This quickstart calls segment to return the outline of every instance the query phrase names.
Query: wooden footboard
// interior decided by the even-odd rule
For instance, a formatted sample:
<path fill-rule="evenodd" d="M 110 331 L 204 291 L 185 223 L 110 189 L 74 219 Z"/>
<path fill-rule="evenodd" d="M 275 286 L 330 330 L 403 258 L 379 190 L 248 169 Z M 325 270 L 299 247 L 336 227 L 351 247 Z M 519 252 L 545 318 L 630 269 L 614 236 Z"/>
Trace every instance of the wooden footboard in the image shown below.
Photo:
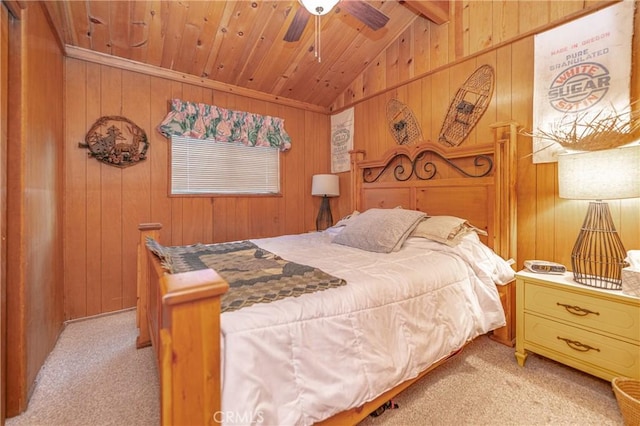
<path fill-rule="evenodd" d="M 139 226 L 140 236 L 138 251 L 138 283 L 137 324 L 139 331 L 136 346 L 143 347 L 152 344 L 156 355 L 160 380 L 161 414 L 161 423 L 166 425 L 193 424 L 205 425 L 218 423 L 216 413 L 220 412 L 221 389 L 220 370 L 221 361 L 220 350 L 220 297 L 228 290 L 228 284 L 216 273 L 210 269 L 178 274 L 166 274 L 157 257 L 149 252 L 145 243 L 147 236 L 157 240 L 161 224 L 143 224 Z"/>

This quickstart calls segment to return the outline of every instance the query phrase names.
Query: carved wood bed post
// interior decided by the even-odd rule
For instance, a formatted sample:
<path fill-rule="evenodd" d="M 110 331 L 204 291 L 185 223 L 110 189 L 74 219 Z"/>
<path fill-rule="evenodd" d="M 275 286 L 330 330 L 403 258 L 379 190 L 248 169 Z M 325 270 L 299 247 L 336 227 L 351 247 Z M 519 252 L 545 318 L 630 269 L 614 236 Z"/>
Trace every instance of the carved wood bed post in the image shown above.
<path fill-rule="evenodd" d="M 160 384 L 162 405 L 161 420 L 162 425 L 205 425 L 222 423 L 223 417 L 221 411 L 221 366 L 220 315 L 221 297 L 228 289 L 228 283 L 210 268 L 178 274 L 165 274 L 161 279 L 162 309 L 159 363 L 162 371 Z"/>
<path fill-rule="evenodd" d="M 517 261 L 517 252 L 516 207 L 517 203 L 516 186 L 516 162 L 517 132 L 518 124 L 514 121 L 505 121 L 489 125 L 495 132 L 496 151 L 494 156 L 496 164 L 496 194 L 500 194 L 496 199 L 496 204 L 494 222 L 499 238 L 494 243 L 494 251 L 505 259 L 512 258 Z M 500 129 L 509 128 L 500 135 Z"/>
<path fill-rule="evenodd" d="M 151 237 L 157 240 L 161 224 L 139 224 L 140 238 L 138 249 L 138 283 L 137 324 L 140 331 L 135 345 L 139 348 L 152 343 L 158 365 L 160 381 L 161 421 L 163 425 L 193 424 L 204 425 L 221 423 L 222 418 L 221 411 L 221 355 L 220 332 L 221 297 L 228 289 L 228 283 L 211 269 L 206 269 L 177 274 L 169 274 L 165 272 L 158 258 L 150 254 L 146 246 L 146 238 Z"/>
<path fill-rule="evenodd" d="M 349 212 L 350 213 L 361 208 L 361 201 L 360 197 L 362 181 L 361 176 L 358 175 L 358 168 L 357 163 L 363 160 L 365 156 L 365 151 L 361 150 L 349 150 L 350 158 L 350 175 L 351 197 L 351 208 Z"/>
<path fill-rule="evenodd" d="M 158 223 L 148 223 L 144 224 L 140 224 L 138 228 L 140 232 L 140 240 L 138 246 L 137 281 L 137 300 L 136 323 L 139 330 L 139 334 L 136 341 L 136 347 L 141 348 L 151 344 L 151 339 L 147 319 L 148 296 L 149 274 L 149 265 L 148 252 L 146 248 L 146 238 L 150 237 L 158 241 L 159 231 L 163 226 Z"/>

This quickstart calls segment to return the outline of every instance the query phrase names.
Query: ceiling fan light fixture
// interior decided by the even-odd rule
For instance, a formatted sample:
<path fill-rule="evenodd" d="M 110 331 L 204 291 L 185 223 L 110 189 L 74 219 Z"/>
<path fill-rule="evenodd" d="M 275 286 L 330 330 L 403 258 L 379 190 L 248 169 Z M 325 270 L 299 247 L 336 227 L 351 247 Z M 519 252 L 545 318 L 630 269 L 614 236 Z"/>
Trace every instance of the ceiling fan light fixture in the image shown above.
<path fill-rule="evenodd" d="M 337 4 L 340 0 L 299 0 L 306 10 L 313 15 L 320 16 L 324 15 L 330 12 Z"/>

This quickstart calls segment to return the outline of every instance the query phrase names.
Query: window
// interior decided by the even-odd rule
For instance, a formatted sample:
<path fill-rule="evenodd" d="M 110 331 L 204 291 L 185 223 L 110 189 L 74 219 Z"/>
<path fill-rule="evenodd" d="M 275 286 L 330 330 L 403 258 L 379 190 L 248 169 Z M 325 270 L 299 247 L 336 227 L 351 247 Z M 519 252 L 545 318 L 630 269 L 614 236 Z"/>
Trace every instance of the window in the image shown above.
<path fill-rule="evenodd" d="M 279 158 L 279 149 L 272 147 L 255 147 L 232 143 L 190 138 L 179 136 L 171 136 L 171 195 L 200 194 L 276 194 L 280 193 Z"/>

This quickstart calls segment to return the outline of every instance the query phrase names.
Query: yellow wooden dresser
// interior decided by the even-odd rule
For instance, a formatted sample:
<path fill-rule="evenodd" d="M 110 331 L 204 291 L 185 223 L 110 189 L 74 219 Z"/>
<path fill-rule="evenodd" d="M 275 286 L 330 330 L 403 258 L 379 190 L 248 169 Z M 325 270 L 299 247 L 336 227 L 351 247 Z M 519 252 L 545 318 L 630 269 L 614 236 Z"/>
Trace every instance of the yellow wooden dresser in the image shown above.
<path fill-rule="evenodd" d="M 640 379 L 640 298 L 629 296 L 619 291 L 606 290 L 575 283 L 571 272 L 561 275 L 539 274 L 523 271 L 516 273 L 516 348 L 515 355 L 519 365 L 524 366 L 528 350 L 609 381 L 617 375 Z"/>

